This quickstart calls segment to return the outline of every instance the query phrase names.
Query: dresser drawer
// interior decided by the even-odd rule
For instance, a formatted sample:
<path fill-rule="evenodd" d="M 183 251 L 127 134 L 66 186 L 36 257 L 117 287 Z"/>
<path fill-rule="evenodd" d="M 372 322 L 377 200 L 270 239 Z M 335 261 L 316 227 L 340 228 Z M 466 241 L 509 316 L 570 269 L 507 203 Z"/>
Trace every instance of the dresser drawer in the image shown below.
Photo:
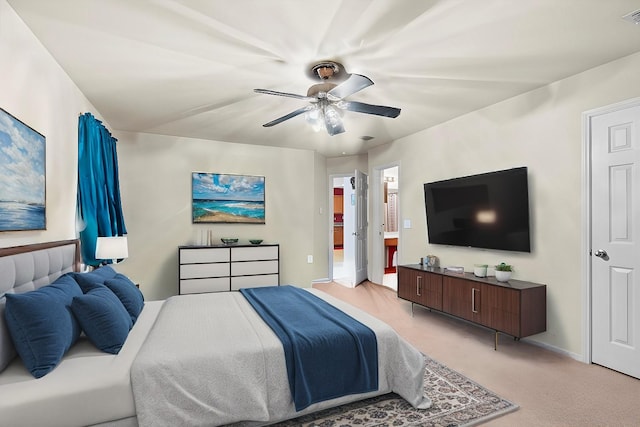
<path fill-rule="evenodd" d="M 229 277 L 221 277 L 219 278 L 212 278 L 180 280 L 180 294 L 187 294 L 202 293 L 215 292 L 230 291 L 230 281 Z"/>
<path fill-rule="evenodd" d="M 239 247 L 231 248 L 231 261 L 270 260 L 278 260 L 278 246 L 255 246 L 253 247 Z"/>
<path fill-rule="evenodd" d="M 272 261 L 257 261 L 235 262 L 231 263 L 231 275 L 234 276 L 246 275 L 263 274 L 274 274 L 278 273 L 278 263 L 277 259 Z"/>
<path fill-rule="evenodd" d="M 188 264 L 180 265 L 180 279 L 201 278 L 217 277 L 230 275 L 230 263 L 215 263 L 213 264 Z"/>
<path fill-rule="evenodd" d="M 229 262 L 230 258 L 230 248 L 200 248 L 196 249 L 180 249 L 180 264 L 202 263 L 223 262 Z"/>
<path fill-rule="evenodd" d="M 278 274 L 272 274 L 270 275 L 242 276 L 234 277 L 231 278 L 231 290 L 235 291 L 244 288 L 260 287 L 269 286 L 277 286 L 279 281 L 278 278 Z"/>

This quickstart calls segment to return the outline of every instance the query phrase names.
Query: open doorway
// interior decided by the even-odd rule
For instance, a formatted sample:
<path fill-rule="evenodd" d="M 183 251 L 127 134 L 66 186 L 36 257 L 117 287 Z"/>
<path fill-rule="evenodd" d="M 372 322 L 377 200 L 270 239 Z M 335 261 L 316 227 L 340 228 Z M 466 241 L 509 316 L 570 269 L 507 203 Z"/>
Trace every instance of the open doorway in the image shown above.
<path fill-rule="evenodd" d="M 399 231 L 399 206 L 398 189 L 399 179 L 398 166 L 394 166 L 382 170 L 383 188 L 383 212 L 384 230 L 383 234 L 384 254 L 384 266 L 383 285 L 393 289 L 397 291 L 397 266 Z"/>
<path fill-rule="evenodd" d="M 337 283 L 350 287 L 355 286 L 355 249 L 353 236 L 355 232 L 355 215 L 354 204 L 352 203 L 354 191 L 351 181 L 351 176 L 332 177 L 333 211 L 333 217 L 332 280 Z"/>

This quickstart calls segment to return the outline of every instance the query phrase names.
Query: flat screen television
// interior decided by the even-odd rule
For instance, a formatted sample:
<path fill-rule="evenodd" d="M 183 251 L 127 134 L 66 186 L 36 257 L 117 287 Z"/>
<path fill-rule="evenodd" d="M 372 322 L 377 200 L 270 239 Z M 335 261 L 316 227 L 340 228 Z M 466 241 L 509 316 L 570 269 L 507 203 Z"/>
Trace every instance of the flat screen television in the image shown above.
<path fill-rule="evenodd" d="M 456 178 L 424 184 L 425 205 L 429 243 L 522 252 L 530 252 L 529 200 L 528 193 L 528 176 L 526 167 L 516 168 Z"/>

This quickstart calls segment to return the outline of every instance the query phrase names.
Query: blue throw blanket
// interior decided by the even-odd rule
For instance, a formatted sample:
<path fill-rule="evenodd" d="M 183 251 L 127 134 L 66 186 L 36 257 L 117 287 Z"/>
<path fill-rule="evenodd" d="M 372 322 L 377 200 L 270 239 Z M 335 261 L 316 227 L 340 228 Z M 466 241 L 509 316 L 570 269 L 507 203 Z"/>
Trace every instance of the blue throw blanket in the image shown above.
<path fill-rule="evenodd" d="M 378 356 L 376 336 L 373 331 L 335 307 L 307 291 L 291 286 L 262 287 L 239 290 L 257 312 L 276 334 L 283 343 L 289 383 L 296 410 L 300 411 L 314 403 L 351 394 L 370 392 L 378 389 Z"/>

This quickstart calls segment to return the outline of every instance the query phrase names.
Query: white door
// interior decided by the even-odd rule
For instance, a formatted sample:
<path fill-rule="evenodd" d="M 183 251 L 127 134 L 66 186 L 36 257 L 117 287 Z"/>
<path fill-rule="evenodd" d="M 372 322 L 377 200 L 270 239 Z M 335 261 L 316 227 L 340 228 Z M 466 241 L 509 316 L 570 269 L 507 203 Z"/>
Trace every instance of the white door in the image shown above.
<path fill-rule="evenodd" d="M 367 250 L 367 235 L 368 231 L 367 212 L 367 196 L 368 190 L 367 175 L 357 170 L 355 176 L 355 195 L 356 199 L 355 210 L 355 223 L 356 221 L 355 232 L 355 285 L 359 284 L 367 279 L 367 267 L 368 263 Z"/>
<path fill-rule="evenodd" d="M 592 358 L 593 362 L 635 377 L 640 378 L 640 245 L 640 163 L 640 105 L 596 116 L 591 118 L 591 157 L 592 161 L 591 202 L 592 219 L 591 226 L 591 280 Z"/>

